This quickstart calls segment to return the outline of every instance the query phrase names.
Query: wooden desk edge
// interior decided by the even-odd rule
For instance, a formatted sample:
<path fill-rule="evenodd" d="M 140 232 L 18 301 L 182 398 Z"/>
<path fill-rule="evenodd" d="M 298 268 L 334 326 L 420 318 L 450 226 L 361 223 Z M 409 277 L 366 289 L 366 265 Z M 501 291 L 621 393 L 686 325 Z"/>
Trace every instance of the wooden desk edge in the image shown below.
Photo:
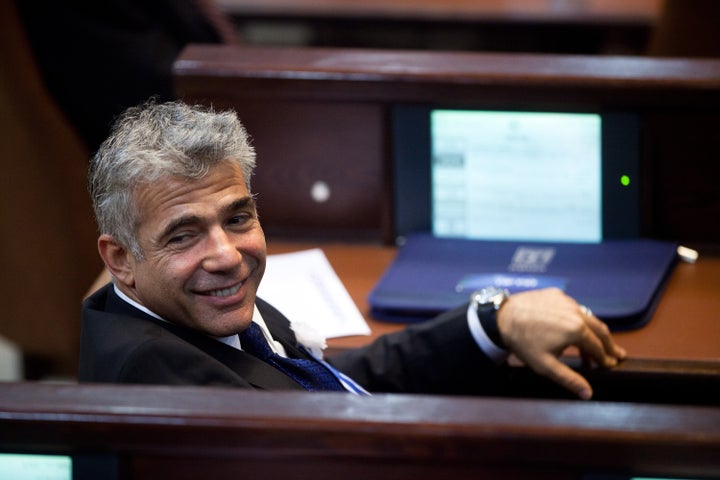
<path fill-rule="evenodd" d="M 515 472 L 524 471 L 532 477 L 548 478 L 547 472 L 566 472 L 559 478 L 579 478 L 578 472 L 623 469 L 658 475 L 720 475 L 717 459 L 720 455 L 720 408 L 680 407 L 569 401 L 518 400 L 410 395 L 383 395 L 364 397 L 326 393 L 257 392 L 206 387 L 107 386 L 92 385 L 0 384 L 0 447 L 14 451 L 65 453 L 118 452 L 134 466 L 133 478 L 153 477 L 147 473 L 170 467 L 197 470 L 247 468 L 250 460 L 267 472 L 293 461 L 303 466 L 303 471 L 325 471 L 327 461 L 353 478 L 363 478 L 356 473 L 371 468 L 386 469 L 388 462 L 399 468 L 440 465 L 443 472 L 456 472 L 455 478 L 476 478 L 479 472 Z"/>

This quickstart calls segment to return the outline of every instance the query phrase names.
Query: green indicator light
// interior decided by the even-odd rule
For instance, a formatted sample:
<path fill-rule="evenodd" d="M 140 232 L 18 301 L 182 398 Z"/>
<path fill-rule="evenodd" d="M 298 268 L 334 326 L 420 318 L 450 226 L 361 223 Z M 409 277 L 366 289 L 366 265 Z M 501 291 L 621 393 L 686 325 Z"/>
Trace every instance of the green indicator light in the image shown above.
<path fill-rule="evenodd" d="M 626 187 L 629 186 L 630 182 L 630 177 L 627 175 L 622 175 L 620 178 L 620 183 L 624 186 Z"/>

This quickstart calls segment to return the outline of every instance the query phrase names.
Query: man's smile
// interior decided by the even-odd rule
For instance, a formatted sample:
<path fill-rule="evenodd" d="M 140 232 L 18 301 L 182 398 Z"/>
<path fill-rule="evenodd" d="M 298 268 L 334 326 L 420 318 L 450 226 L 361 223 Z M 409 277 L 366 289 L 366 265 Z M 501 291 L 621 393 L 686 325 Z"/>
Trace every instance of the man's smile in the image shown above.
<path fill-rule="evenodd" d="M 218 290 L 214 290 L 208 293 L 211 294 L 209 295 L 223 297 L 230 296 L 236 293 L 241 288 L 242 284 L 243 283 L 240 283 L 232 287 Z"/>
<path fill-rule="evenodd" d="M 241 282 L 229 287 L 203 291 L 199 291 L 196 293 L 203 296 L 222 297 L 228 297 L 233 295 L 237 293 L 243 285 L 244 282 Z"/>

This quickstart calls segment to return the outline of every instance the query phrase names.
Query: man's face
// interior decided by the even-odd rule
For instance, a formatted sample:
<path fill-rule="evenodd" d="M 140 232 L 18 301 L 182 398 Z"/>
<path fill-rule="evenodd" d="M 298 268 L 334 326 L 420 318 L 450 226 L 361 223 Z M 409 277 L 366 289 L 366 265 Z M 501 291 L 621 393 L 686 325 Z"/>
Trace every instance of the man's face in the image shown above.
<path fill-rule="evenodd" d="M 199 330 L 216 337 L 230 335 L 244 330 L 252 320 L 256 292 L 265 269 L 266 247 L 264 235 L 257 216 L 255 203 L 248 191 L 240 168 L 233 163 L 224 163 L 212 168 L 207 176 L 199 180 L 190 180 L 171 177 L 138 189 L 135 196 L 139 215 L 138 239 L 145 258 L 138 261 L 128 253 L 131 274 L 124 290 L 134 299 L 167 320 Z"/>

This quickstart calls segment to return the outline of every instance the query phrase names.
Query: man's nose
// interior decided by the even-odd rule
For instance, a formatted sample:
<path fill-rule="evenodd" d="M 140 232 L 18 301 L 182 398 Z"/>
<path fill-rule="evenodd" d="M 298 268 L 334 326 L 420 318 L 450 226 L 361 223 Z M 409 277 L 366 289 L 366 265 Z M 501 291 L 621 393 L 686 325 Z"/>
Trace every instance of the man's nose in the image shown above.
<path fill-rule="evenodd" d="M 203 265 L 204 269 L 208 271 L 226 271 L 235 268 L 241 263 L 242 257 L 231 236 L 221 228 L 212 229 L 208 237 L 207 244 L 207 248 Z"/>

